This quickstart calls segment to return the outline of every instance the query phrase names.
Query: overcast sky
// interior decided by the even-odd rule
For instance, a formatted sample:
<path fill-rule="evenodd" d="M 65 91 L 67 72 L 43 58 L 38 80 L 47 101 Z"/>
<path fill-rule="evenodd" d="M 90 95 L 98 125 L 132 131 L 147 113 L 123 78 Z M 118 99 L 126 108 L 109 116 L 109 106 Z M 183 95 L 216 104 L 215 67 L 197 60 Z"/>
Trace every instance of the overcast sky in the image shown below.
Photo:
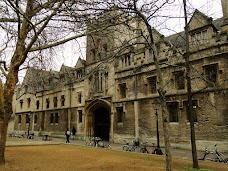
<path fill-rule="evenodd" d="M 184 19 L 183 0 L 176 0 L 175 3 L 176 4 L 172 4 L 165 9 L 166 10 L 161 12 L 167 13 L 171 15 L 171 17 L 178 17 L 176 18 L 168 18 L 163 22 L 155 21 L 157 22 L 153 24 L 155 25 L 158 24 L 157 26 L 156 28 L 163 34 L 167 36 L 168 35 L 173 34 L 176 32 L 178 32 L 183 31 L 184 25 Z M 214 19 L 222 17 L 222 13 L 221 0 L 186 0 L 187 2 L 187 9 L 188 19 L 190 19 L 196 9 L 197 9 L 208 16 L 213 18 Z M 159 25 L 161 22 L 163 24 Z M 167 29 L 168 27 L 168 31 Z"/>
<path fill-rule="evenodd" d="M 155 28 L 161 33 L 165 35 L 165 36 L 173 34 L 177 32 L 183 31 L 184 23 L 183 0 L 176 0 L 175 4 L 170 5 L 170 6 L 165 8 L 163 12 L 165 16 L 166 15 L 168 14 L 173 17 L 177 17 L 178 18 L 173 18 L 165 19 L 159 18 L 153 23 Z M 79 41 L 72 41 L 72 42 L 65 44 L 64 47 L 65 51 L 63 52 L 58 52 L 58 56 L 60 55 L 62 59 L 58 59 L 54 61 L 57 63 L 53 66 L 58 66 L 54 68 L 58 70 L 58 67 L 60 67 L 63 63 L 68 66 L 74 67 L 76 63 L 79 56 L 84 59 L 86 59 L 85 52 L 85 43 L 83 43 Z M 212 19 L 216 19 L 222 17 L 222 13 L 221 0 L 187 0 L 187 8 L 189 19 L 192 15 L 196 8 L 197 9 L 208 16 L 214 18 Z M 163 15 L 162 12 L 161 15 Z"/>

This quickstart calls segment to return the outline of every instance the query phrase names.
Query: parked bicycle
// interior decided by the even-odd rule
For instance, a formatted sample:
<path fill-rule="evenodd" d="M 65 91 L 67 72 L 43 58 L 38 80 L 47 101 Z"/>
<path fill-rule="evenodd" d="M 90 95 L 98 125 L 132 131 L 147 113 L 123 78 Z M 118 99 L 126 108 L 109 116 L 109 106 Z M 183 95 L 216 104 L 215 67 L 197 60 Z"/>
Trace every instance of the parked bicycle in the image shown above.
<path fill-rule="evenodd" d="M 108 141 L 100 140 L 102 141 L 97 142 L 97 147 L 106 148 L 111 149 L 111 145 Z"/>
<path fill-rule="evenodd" d="M 208 160 L 216 162 L 219 162 L 228 163 L 228 158 L 225 157 L 222 153 L 217 150 L 217 144 L 215 144 L 215 146 L 214 151 L 209 151 L 206 147 L 205 150 L 203 157 L 200 159 L 198 160 Z"/>
<path fill-rule="evenodd" d="M 111 149 L 111 144 L 107 141 L 103 140 L 99 137 L 91 137 L 93 138 L 89 138 L 86 143 L 87 146 L 99 147 Z"/>
<path fill-rule="evenodd" d="M 138 141 L 134 140 L 133 142 L 132 140 L 133 144 L 131 147 L 129 144 L 126 140 L 124 140 L 126 144 L 123 146 L 123 151 L 139 152 L 139 145 Z"/>
<path fill-rule="evenodd" d="M 152 143 L 152 146 L 150 146 L 148 145 L 148 141 L 145 142 L 140 144 L 142 145 L 142 146 L 140 150 L 140 153 L 155 154 L 155 152 L 156 148 L 154 143 Z"/>
<path fill-rule="evenodd" d="M 89 137 L 91 138 L 88 138 L 86 142 L 86 146 L 94 146 L 94 142 L 93 138 Z"/>

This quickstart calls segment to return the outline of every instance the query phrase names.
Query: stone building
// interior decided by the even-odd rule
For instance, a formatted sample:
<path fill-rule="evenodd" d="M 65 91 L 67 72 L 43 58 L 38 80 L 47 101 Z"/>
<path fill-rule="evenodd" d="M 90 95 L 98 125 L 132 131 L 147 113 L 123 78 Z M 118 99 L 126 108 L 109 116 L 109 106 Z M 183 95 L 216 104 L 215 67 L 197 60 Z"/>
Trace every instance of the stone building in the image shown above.
<path fill-rule="evenodd" d="M 129 20 L 129 25 L 120 25 L 111 27 L 96 34 L 87 36 L 86 60 L 79 58 L 75 67 L 62 66 L 59 72 L 55 71 L 45 71 L 33 68 L 29 68 L 22 84 L 15 91 L 15 120 L 14 129 L 18 132 L 26 132 L 31 131 L 37 134 L 49 134 L 53 136 L 64 136 L 64 131 L 75 126 L 77 130 L 77 138 L 82 139 L 95 136 L 122 144 L 124 139 L 138 139 L 142 141 L 156 142 L 156 119 L 155 112 L 158 112 L 159 129 L 162 144 L 163 142 L 163 132 L 159 104 L 153 104 L 159 98 L 156 72 L 153 55 L 146 44 L 144 39 L 148 34 L 143 23 L 137 19 Z M 222 0 L 224 18 L 215 20 L 196 10 L 188 24 L 189 28 L 191 77 L 193 97 L 193 110 L 197 148 L 202 150 L 205 146 L 205 140 L 209 144 L 219 143 L 220 147 L 227 152 L 228 140 L 228 26 L 228 10 L 226 2 Z M 170 139 L 173 146 L 184 146 L 190 149 L 190 130 L 189 115 L 187 111 L 187 87 L 185 79 L 186 74 L 185 63 L 185 33 L 182 32 L 166 37 L 153 29 L 154 38 L 159 54 L 159 62 L 165 84 L 166 96 L 169 118 Z M 110 22 L 115 22 L 113 15 L 108 15 Z M 96 21 L 92 21 L 95 26 Z"/>

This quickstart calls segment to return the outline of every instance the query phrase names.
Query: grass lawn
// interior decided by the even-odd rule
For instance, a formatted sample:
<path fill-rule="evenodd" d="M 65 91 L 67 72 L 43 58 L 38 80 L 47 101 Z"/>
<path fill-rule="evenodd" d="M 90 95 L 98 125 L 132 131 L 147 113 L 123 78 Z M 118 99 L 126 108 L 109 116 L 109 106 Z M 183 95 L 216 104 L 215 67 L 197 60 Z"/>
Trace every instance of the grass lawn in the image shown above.
<path fill-rule="evenodd" d="M 80 146 L 69 144 L 63 144 L 61 145 L 52 145 L 32 146 L 10 147 L 6 147 L 5 157 L 6 159 L 6 163 L 4 166 L 0 166 L 0 170 L 7 171 L 13 171 L 17 170 L 24 171 L 32 170 L 43 171 L 54 171 L 63 170 L 70 171 L 77 170 L 75 171 L 88 170 L 94 171 L 103 170 L 129 171 L 133 170 L 146 171 L 165 171 L 165 156 L 150 155 L 144 154 L 127 152 L 97 148 L 92 147 Z M 213 170 L 220 171 L 228 171 L 228 166 L 227 164 L 203 161 L 199 161 L 200 167 L 205 169 L 205 171 L 209 171 Z M 192 164 L 192 160 L 184 160 L 173 158 L 173 170 L 178 171 L 194 171 L 191 168 Z M 204 171 L 203 169 L 200 170 Z"/>

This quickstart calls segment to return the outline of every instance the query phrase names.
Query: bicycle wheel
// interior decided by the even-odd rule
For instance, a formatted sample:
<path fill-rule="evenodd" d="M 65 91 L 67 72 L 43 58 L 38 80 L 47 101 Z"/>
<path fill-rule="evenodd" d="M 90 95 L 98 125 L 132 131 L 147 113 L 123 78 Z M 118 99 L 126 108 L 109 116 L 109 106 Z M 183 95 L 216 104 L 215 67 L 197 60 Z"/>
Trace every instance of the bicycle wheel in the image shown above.
<path fill-rule="evenodd" d="M 111 149 L 111 144 L 107 144 L 106 148 Z"/>
<path fill-rule="evenodd" d="M 132 150 L 134 152 L 140 152 L 140 148 L 137 146 L 135 147 L 133 147 Z"/>
<path fill-rule="evenodd" d="M 123 147 L 123 151 L 129 151 L 129 146 L 128 145 L 124 145 Z"/>
<path fill-rule="evenodd" d="M 205 160 L 207 160 L 215 162 L 219 162 L 219 158 L 215 155 L 217 154 L 211 153 L 210 153 L 205 156 Z"/>
<path fill-rule="evenodd" d="M 111 149 L 111 144 L 109 142 L 105 141 L 103 143 L 103 147 L 106 148 Z M 102 147 L 102 146 L 101 145 L 101 147 Z"/>
<path fill-rule="evenodd" d="M 91 146 L 91 142 L 87 142 L 86 146 L 87 144 L 87 146 Z"/>
<path fill-rule="evenodd" d="M 90 141 L 85 144 L 88 146 L 94 146 L 94 143 Z"/>
<path fill-rule="evenodd" d="M 144 149 L 146 148 L 141 148 L 140 151 L 140 153 L 146 153 L 148 152 Z"/>

